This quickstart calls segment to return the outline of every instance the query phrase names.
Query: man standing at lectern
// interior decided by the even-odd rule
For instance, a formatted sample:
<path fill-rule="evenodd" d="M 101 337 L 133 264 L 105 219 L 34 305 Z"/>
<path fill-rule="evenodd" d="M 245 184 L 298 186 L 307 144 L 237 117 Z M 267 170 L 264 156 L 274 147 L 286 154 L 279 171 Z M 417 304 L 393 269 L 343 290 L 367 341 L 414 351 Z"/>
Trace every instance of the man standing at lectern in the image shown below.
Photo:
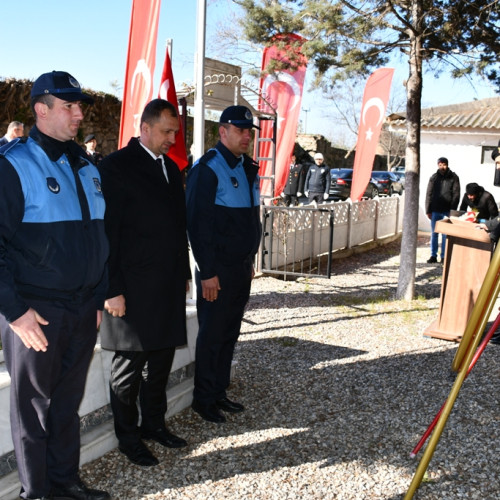
<path fill-rule="evenodd" d="M 448 159 L 444 157 L 440 157 L 437 161 L 438 171 L 431 176 L 428 184 L 425 205 L 426 213 L 431 222 L 431 256 L 426 263 L 437 263 L 438 245 L 438 234 L 435 229 L 436 222 L 450 215 L 450 210 L 456 210 L 460 199 L 460 182 L 458 176 L 448 168 Z M 442 233 L 441 238 L 441 247 L 440 262 L 444 262 L 446 236 Z"/>

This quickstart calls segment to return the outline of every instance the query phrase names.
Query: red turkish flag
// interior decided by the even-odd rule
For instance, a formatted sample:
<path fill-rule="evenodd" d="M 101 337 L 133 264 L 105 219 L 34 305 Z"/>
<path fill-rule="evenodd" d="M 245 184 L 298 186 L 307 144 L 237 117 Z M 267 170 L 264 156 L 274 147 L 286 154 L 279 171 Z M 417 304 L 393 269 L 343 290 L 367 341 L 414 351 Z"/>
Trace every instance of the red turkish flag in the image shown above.
<path fill-rule="evenodd" d="M 354 201 L 359 201 L 363 195 L 370 179 L 377 146 L 389 98 L 394 68 L 380 68 L 371 74 L 366 84 L 364 94 L 357 140 L 353 171 L 353 175 L 350 198 Z"/>
<path fill-rule="evenodd" d="M 275 42 L 286 43 L 284 48 L 274 45 L 264 50 L 262 65 L 264 75 L 271 60 L 289 62 L 290 51 L 296 51 L 298 59 L 293 68 L 272 72 L 261 78 L 260 83 L 260 90 L 267 100 L 259 99 L 259 111 L 274 114 L 273 107 L 277 114 L 275 181 L 274 193 L 271 193 L 271 180 L 264 177 L 261 181 L 261 194 L 266 197 L 276 197 L 283 191 L 288 175 L 288 171 L 295 142 L 298 120 L 300 112 L 307 60 L 301 53 L 300 45 L 296 45 L 296 42 L 303 42 L 303 38 L 294 34 L 282 34 L 274 37 Z M 268 177 L 272 175 L 272 161 L 262 159 L 259 163 L 259 176 Z M 273 138 L 273 121 L 261 121 L 261 128 L 260 137 L 265 138 Z M 256 156 L 267 158 L 271 156 L 271 142 L 263 142 Z M 270 102 L 270 106 L 266 101 Z"/>
<path fill-rule="evenodd" d="M 139 136 L 140 118 L 145 105 L 151 100 L 153 92 L 153 75 L 155 67 L 155 56 L 159 15 L 161 0 L 133 0 L 125 81 L 120 124 L 119 148 L 125 147 L 131 137 Z"/>
<path fill-rule="evenodd" d="M 188 162 L 181 119 L 179 114 L 178 105 L 173 74 L 171 65 L 170 56 L 167 49 L 161 80 L 161 83 L 158 97 L 162 99 L 166 100 L 175 106 L 179 119 L 179 131 L 176 137 L 176 142 L 169 150 L 167 154 L 177 165 L 181 171 L 188 165 Z"/>

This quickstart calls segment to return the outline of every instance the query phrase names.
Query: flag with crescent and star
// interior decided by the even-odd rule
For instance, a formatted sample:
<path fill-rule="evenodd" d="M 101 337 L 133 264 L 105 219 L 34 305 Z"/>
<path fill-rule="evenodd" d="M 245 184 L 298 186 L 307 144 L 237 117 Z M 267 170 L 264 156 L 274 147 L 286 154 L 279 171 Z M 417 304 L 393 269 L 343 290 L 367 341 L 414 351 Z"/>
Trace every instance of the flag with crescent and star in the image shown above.
<path fill-rule="evenodd" d="M 356 146 L 350 197 L 352 201 L 359 201 L 363 195 L 370 179 L 375 155 L 386 110 L 389 99 L 390 91 L 394 70 L 393 68 L 380 68 L 371 74 L 365 86 Z"/>
<path fill-rule="evenodd" d="M 161 0 L 133 0 L 126 70 L 120 123 L 119 148 L 124 147 L 132 137 L 139 136 L 140 118 L 145 105 L 151 100 L 153 92 L 153 75 L 155 67 L 155 59 L 159 16 Z"/>
<path fill-rule="evenodd" d="M 277 130 L 275 140 L 276 148 L 274 193 L 272 193 L 272 184 L 269 178 L 272 174 L 272 160 L 261 160 L 259 164 L 259 174 L 261 178 L 261 193 L 266 198 L 277 197 L 283 191 L 287 178 L 292 154 L 295 142 L 297 127 L 301 106 L 303 88 L 306 70 L 307 60 L 301 52 L 301 43 L 305 40 L 296 34 L 281 34 L 273 37 L 274 44 L 264 50 L 262 65 L 262 72 L 263 76 L 260 81 L 260 93 L 263 98 L 259 99 L 259 111 L 273 115 L 277 115 Z M 259 151 L 256 151 L 256 156 L 262 158 L 271 158 L 272 141 L 265 141 L 260 143 Z M 273 138 L 273 121 L 261 121 L 260 138 Z M 282 68 L 270 72 L 267 68 L 271 62 Z"/>
<path fill-rule="evenodd" d="M 180 170 L 183 170 L 188 164 L 187 152 L 185 146 L 183 128 L 178 109 L 178 105 L 176 92 L 170 57 L 168 50 L 167 50 L 161 79 L 161 83 L 158 97 L 162 99 L 166 100 L 175 106 L 179 119 L 179 131 L 176 136 L 176 141 L 174 145 L 170 147 L 167 156 L 169 157 L 176 163 Z"/>

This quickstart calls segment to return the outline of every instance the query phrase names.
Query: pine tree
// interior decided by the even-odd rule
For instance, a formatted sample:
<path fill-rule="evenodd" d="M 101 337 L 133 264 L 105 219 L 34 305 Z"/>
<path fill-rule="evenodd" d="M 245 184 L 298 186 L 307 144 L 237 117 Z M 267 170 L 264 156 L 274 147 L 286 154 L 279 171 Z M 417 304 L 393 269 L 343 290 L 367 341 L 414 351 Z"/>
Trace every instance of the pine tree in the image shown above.
<path fill-rule="evenodd" d="M 367 0 L 363 1 L 331 0 L 234 0 L 242 7 L 245 14 L 242 25 L 246 39 L 252 43 L 270 44 L 273 36 L 279 33 L 296 33 L 307 39 L 301 49 L 309 60 L 309 65 L 314 67 L 316 84 L 324 89 L 329 89 L 354 76 L 366 76 L 376 68 L 386 65 L 391 57 L 399 54 L 408 61 L 409 73 L 406 85 L 406 115 L 407 121 L 405 203 L 400 271 L 397 298 L 410 300 L 414 298 L 418 225 L 421 102 L 424 64 L 437 75 L 447 70 L 457 79 L 475 74 L 485 76 L 500 90 L 500 73 L 498 69 L 498 57 L 500 53 L 499 28 L 499 0 Z"/>

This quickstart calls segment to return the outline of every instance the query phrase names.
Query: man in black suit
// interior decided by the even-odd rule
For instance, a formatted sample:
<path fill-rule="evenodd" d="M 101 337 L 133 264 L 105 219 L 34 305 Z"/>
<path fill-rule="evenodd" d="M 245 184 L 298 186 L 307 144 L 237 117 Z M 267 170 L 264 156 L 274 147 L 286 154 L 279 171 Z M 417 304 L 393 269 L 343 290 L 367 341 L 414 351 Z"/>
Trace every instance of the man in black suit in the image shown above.
<path fill-rule="evenodd" d="M 186 441 L 170 433 L 165 426 L 165 416 L 167 409 L 166 386 L 176 347 L 186 344 L 186 315 L 185 308 L 187 281 L 190 277 L 185 214 L 185 200 L 180 171 L 177 166 L 166 154 L 175 141 L 179 126 L 176 108 L 165 100 L 155 99 L 146 106 L 141 117 L 140 137 L 131 139 L 126 147 L 106 157 L 100 164 L 103 192 L 107 202 L 105 225 L 110 244 L 109 274 L 110 282 L 101 329 L 101 346 L 106 349 L 115 350 L 111 369 L 110 396 L 119 448 L 133 463 L 143 466 L 157 465 L 158 461 L 141 439 L 152 439 L 167 447 L 176 448 L 186 446 Z M 139 397 L 142 421 L 138 429 L 139 418 L 136 402 Z"/>

